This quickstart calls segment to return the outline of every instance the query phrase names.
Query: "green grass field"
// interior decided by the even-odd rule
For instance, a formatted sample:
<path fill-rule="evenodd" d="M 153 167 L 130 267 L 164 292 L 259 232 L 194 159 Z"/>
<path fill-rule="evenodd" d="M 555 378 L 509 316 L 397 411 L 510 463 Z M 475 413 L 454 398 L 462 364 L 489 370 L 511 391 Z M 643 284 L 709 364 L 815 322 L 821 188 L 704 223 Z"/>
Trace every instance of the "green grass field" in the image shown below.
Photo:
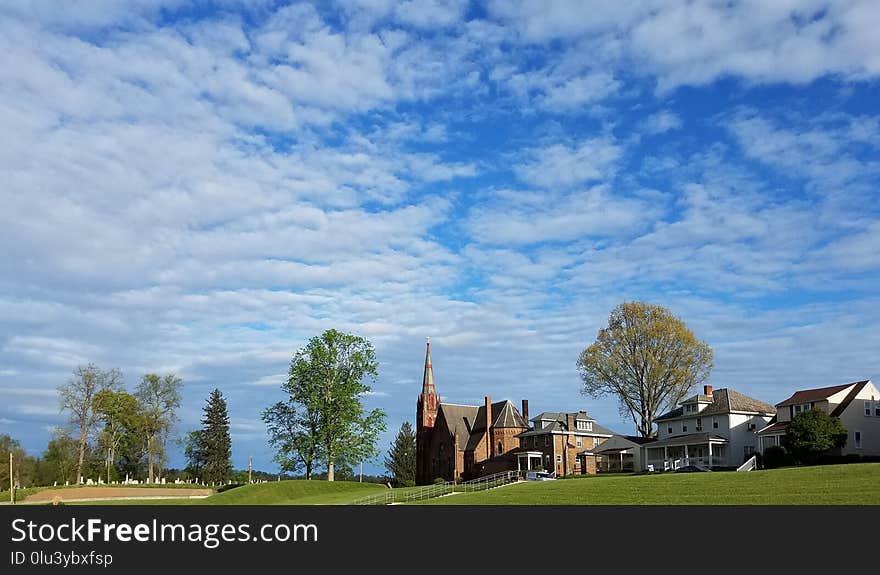
<path fill-rule="evenodd" d="M 483 492 L 458 494 L 426 501 L 421 504 L 450 505 L 880 505 L 880 463 L 864 463 L 755 471 L 751 472 L 669 473 L 650 475 L 591 476 L 580 479 L 519 483 Z"/>
<path fill-rule="evenodd" d="M 523 482 L 477 493 L 461 493 L 418 503 L 440 505 L 880 505 L 880 463 L 864 463 L 769 470 L 749 472 L 673 473 L 646 475 L 628 475 L 586 476 L 582 478 L 541 482 Z M 161 499 L 92 501 L 72 504 L 95 505 L 345 505 L 368 495 L 381 493 L 385 488 L 376 484 L 352 482 L 302 481 L 282 481 L 238 487 L 203 499 Z"/>
<path fill-rule="evenodd" d="M 386 489 L 383 485 L 368 483 L 291 480 L 242 486 L 219 493 L 204 499 L 154 499 L 132 500 L 109 500 L 69 503 L 83 505 L 333 505 L 344 504 Z"/>

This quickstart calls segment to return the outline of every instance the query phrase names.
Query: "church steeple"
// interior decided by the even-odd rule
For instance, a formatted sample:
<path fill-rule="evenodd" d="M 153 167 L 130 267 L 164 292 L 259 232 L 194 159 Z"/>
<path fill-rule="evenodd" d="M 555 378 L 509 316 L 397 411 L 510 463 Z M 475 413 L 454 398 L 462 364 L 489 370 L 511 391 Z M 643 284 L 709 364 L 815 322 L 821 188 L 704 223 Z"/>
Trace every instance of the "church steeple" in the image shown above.
<path fill-rule="evenodd" d="M 440 400 L 436 393 L 431 360 L 430 343 L 430 337 L 426 344 L 426 353 L 422 389 L 421 393 L 418 400 L 417 411 L 417 425 L 419 430 L 423 430 L 429 428 L 433 428 Z"/>
<path fill-rule="evenodd" d="M 430 483 L 436 475 L 437 470 L 432 463 L 433 435 L 434 427 L 440 403 L 440 398 L 437 394 L 434 381 L 430 347 L 430 337 L 426 344 L 426 351 L 422 389 L 417 402 L 416 425 L 416 484 L 423 485 Z"/>

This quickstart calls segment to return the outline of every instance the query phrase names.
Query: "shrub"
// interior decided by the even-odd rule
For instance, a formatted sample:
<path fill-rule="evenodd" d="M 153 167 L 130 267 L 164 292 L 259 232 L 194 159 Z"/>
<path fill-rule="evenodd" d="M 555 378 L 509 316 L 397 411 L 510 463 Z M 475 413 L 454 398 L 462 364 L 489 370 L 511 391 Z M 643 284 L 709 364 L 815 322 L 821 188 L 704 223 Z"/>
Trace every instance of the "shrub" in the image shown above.
<path fill-rule="evenodd" d="M 441 477 L 436 477 L 433 482 L 435 485 L 440 484 L 446 483 L 446 481 L 445 479 Z"/>
<path fill-rule="evenodd" d="M 781 467 L 794 465 L 795 462 L 793 457 L 781 446 L 772 446 L 765 449 L 763 453 L 763 467 L 766 469 L 771 469 Z"/>

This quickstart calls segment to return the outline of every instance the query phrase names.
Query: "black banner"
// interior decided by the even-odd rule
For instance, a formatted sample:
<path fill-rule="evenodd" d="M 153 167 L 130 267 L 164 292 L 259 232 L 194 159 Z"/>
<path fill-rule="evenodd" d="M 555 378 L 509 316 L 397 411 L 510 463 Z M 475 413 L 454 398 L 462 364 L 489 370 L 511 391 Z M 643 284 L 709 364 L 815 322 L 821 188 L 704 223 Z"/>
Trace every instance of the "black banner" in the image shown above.
<path fill-rule="evenodd" d="M 239 570 L 277 572 L 279 567 L 327 567 L 333 571 L 353 569 L 396 573 L 421 570 L 414 557 L 426 568 L 448 562 L 460 571 L 488 560 L 495 569 L 520 567 L 535 561 L 579 571 L 573 567 L 586 563 L 596 567 L 613 560 L 624 572 L 666 570 L 672 565 L 703 564 L 709 569 L 712 563 L 761 565 L 761 572 L 775 565 L 788 570 L 794 565 L 815 565 L 845 557 L 847 569 L 859 566 L 876 571 L 880 507 L 557 507 L 279 506 L 275 507 L 135 506 L 88 507 L 0 505 L 2 548 L 0 573 L 75 571 L 118 573 L 177 573 L 197 565 L 200 574 L 213 570 L 220 574 Z"/>

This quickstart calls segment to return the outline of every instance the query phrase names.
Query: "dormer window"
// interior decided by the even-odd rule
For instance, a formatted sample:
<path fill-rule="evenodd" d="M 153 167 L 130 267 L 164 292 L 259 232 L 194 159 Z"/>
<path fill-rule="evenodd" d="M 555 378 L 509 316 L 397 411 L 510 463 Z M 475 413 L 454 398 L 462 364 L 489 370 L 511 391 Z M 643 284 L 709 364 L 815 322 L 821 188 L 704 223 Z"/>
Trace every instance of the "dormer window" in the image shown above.
<path fill-rule="evenodd" d="M 576 424 L 577 430 L 584 431 L 591 431 L 592 429 L 592 422 L 588 421 L 577 420 Z"/>

